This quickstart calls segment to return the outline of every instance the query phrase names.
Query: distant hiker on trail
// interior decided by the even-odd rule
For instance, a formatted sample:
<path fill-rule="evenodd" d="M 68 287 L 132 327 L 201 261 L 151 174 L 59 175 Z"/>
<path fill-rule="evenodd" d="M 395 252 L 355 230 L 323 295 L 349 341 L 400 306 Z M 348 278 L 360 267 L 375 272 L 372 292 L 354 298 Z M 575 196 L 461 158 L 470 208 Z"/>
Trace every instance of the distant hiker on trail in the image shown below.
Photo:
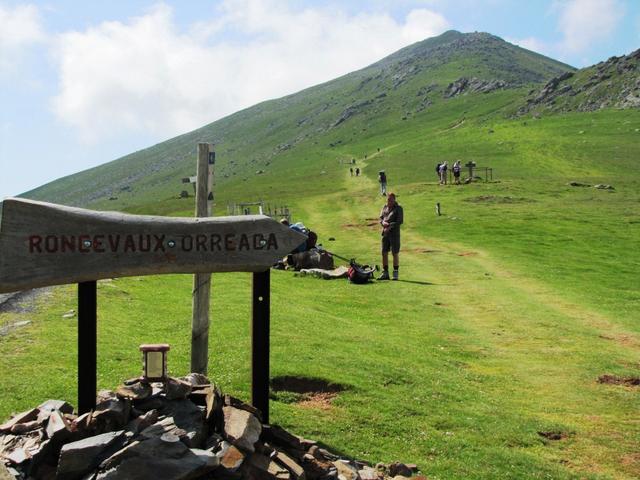
<path fill-rule="evenodd" d="M 441 180 L 440 172 L 440 168 L 442 164 L 442 163 L 439 162 L 436 166 L 435 171 L 439 181 Z"/>
<path fill-rule="evenodd" d="M 447 172 L 448 166 L 447 168 L 447 163 L 445 160 L 440 166 L 440 184 L 446 185 L 447 183 Z"/>
<path fill-rule="evenodd" d="M 360 173 L 360 171 L 359 167 L 356 167 L 355 174 L 356 172 L 356 177 L 358 177 Z"/>
<path fill-rule="evenodd" d="M 350 175 L 353 176 L 354 172 L 353 168 L 351 166 L 350 168 Z"/>
<path fill-rule="evenodd" d="M 396 201 L 396 197 L 394 193 L 389 193 L 386 203 L 382 209 L 380 215 L 380 223 L 382 226 L 382 257 L 383 271 L 377 280 L 389 280 L 388 255 L 389 251 L 392 251 L 393 261 L 393 280 L 398 280 L 399 274 L 400 229 L 400 226 L 403 222 L 403 209 Z"/>
<path fill-rule="evenodd" d="M 384 170 L 380 170 L 379 173 L 378 179 L 380 184 L 381 194 L 382 196 L 386 196 L 387 179 L 386 174 Z"/>
<path fill-rule="evenodd" d="M 454 183 L 458 185 L 460 185 L 460 177 L 461 167 L 460 160 L 457 160 L 454 164 L 452 168 L 454 179 Z"/>

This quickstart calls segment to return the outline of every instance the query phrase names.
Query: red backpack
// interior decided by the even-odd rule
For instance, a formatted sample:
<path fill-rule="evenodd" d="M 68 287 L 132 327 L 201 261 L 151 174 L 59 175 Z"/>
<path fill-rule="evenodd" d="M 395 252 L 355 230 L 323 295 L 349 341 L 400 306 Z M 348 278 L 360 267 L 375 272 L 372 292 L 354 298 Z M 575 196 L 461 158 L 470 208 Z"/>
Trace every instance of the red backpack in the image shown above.
<path fill-rule="evenodd" d="M 353 260 L 351 260 L 349 270 L 348 268 L 347 276 L 350 282 L 356 284 L 365 284 L 369 282 L 373 277 L 374 273 L 374 269 L 367 265 L 360 265 Z"/>

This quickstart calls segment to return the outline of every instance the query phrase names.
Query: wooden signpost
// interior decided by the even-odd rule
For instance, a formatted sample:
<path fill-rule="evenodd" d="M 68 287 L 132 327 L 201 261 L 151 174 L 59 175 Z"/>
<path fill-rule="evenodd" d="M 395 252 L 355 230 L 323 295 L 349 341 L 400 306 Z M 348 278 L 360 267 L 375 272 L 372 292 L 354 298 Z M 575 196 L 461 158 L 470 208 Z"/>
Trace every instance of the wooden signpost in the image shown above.
<path fill-rule="evenodd" d="M 269 268 L 277 261 L 305 241 L 305 236 L 264 215 L 221 217 L 185 218 L 133 215 L 114 212 L 100 212 L 22 199 L 9 198 L 4 201 L 2 221 L 0 228 L 0 293 L 61 284 L 78 283 L 78 407 L 80 412 L 86 412 L 95 406 L 96 392 L 96 280 L 117 277 L 173 273 L 254 272 L 253 303 L 253 378 L 252 401 L 263 413 L 265 423 L 268 417 Z"/>
<path fill-rule="evenodd" d="M 207 374 L 208 366 L 208 343 L 210 320 L 209 314 L 211 290 L 211 273 L 196 273 L 194 276 L 192 294 L 192 338 L 191 361 L 191 372 Z M 196 202 L 195 217 L 210 217 L 212 213 L 215 154 L 212 144 L 198 143 L 198 155 L 196 183 Z"/>

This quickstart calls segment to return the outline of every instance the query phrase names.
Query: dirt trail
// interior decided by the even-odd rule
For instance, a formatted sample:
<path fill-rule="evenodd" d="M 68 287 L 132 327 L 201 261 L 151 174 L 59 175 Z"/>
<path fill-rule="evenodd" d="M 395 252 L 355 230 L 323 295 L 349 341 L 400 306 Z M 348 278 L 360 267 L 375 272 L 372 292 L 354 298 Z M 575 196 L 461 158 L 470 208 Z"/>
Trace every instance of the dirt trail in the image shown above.
<path fill-rule="evenodd" d="M 401 288 L 430 309 L 435 305 L 443 310 L 444 318 L 453 318 L 461 330 L 465 344 L 460 346 L 473 354 L 465 368 L 482 377 L 486 376 L 509 388 L 507 412 L 524 412 L 552 422 L 574 422 L 581 431 L 565 454 L 583 458 L 581 449 L 590 443 L 609 438 L 611 445 L 608 454 L 621 458 L 629 444 L 612 441 L 623 433 L 616 424 L 598 425 L 584 418 L 584 398 L 591 398 L 597 381 L 597 375 L 590 376 L 589 367 L 616 358 L 640 359 L 640 339 L 636 333 L 627 330 L 608 315 L 565 298 L 559 291 L 500 260 L 488 252 L 471 245 L 426 237 L 406 227 L 402 230 L 401 281 L 373 287 L 390 292 Z M 354 228 L 338 230 L 338 241 L 344 239 L 345 248 L 354 249 L 353 254 L 379 261 L 379 234 L 376 229 L 366 227 L 368 217 L 375 217 L 384 201 L 377 193 L 377 185 L 367 176 L 360 183 L 348 178 L 344 190 L 319 199 L 311 220 L 322 231 L 323 227 L 335 231 L 339 225 L 351 224 Z M 424 319 L 436 328 L 440 318 L 432 315 Z M 620 411 L 622 421 L 633 421 L 633 414 Z M 601 416 L 607 409 L 604 403 L 598 407 Z M 544 392 L 543 407 L 539 395 Z M 577 470 L 591 471 L 588 466 Z M 611 402 L 621 408 L 612 397 Z"/>

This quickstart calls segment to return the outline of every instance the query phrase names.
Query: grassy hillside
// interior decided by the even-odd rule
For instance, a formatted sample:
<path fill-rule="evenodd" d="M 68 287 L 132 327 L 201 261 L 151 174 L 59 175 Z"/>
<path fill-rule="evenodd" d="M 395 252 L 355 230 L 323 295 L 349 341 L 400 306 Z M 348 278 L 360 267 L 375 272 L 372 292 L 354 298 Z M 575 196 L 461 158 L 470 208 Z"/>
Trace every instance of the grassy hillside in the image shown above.
<path fill-rule="evenodd" d="M 218 158 L 216 191 L 245 191 L 245 182 L 257 180 L 257 185 L 277 189 L 290 174 L 302 178 L 318 175 L 337 159 L 332 147 L 362 142 L 390 131 L 423 128 L 423 123 L 446 125 L 450 104 L 459 97 L 444 99 L 444 93 L 449 84 L 463 77 L 503 81 L 507 85 L 496 93 L 517 92 L 521 97 L 526 88 L 573 69 L 566 65 L 513 45 L 491 35 L 483 33 L 463 34 L 451 31 L 406 48 L 364 69 L 280 99 L 264 102 L 194 131 L 96 168 L 61 179 L 24 194 L 28 198 L 113 209 L 132 209 L 141 205 L 176 198 L 182 188 L 179 178 L 194 174 L 195 144 L 200 141 L 217 143 Z M 486 112 L 485 104 L 495 108 L 501 104 L 486 98 L 496 95 L 463 92 L 474 98 L 471 103 Z M 258 171 L 264 171 L 263 178 L 255 178 Z"/>
<path fill-rule="evenodd" d="M 430 479 L 632 479 L 640 477 L 639 386 L 598 383 L 599 376 L 640 377 L 640 180 L 637 161 L 640 150 L 640 114 L 632 109 L 509 118 L 530 87 L 516 84 L 487 93 L 464 92 L 445 99 L 447 87 L 460 78 L 498 79 L 498 74 L 456 68 L 433 81 L 423 69 L 393 89 L 393 75 L 381 64 L 286 98 L 262 104 L 173 141 L 175 156 L 199 140 L 224 139 L 218 150 L 217 210 L 222 213 L 226 202 L 261 198 L 291 205 L 295 217 L 315 229 L 326 248 L 368 263 L 379 263 L 379 232 L 375 221 L 383 200 L 377 191 L 376 172 L 383 167 L 405 210 L 400 281 L 360 286 L 295 277 L 289 272 L 272 273 L 272 375 L 322 378 L 347 387 L 331 402 L 302 402 L 294 393 L 273 392 L 271 420 L 350 456 L 376 461 L 415 462 Z M 110 280 L 99 283 L 99 387 L 109 388 L 139 372 L 139 343 L 170 342 L 170 372 L 179 375 L 189 371 L 191 277 L 173 275 Z M 0 419 L 52 396 L 75 401 L 76 322 L 61 315 L 76 306 L 73 285 L 54 289 L 29 313 L 0 312 L 0 325 L 28 318 L 33 323 L 0 339 L 0 385 Z M 227 391 L 249 399 L 250 337 L 249 274 L 216 274 L 213 281 L 210 374 Z M 92 205 L 141 213 L 192 215 L 193 199 L 177 200 L 180 176 L 191 172 L 195 154 L 191 151 L 180 170 L 167 153 L 167 165 L 112 202 L 96 197 Z M 438 161 L 469 160 L 494 169 L 494 182 L 438 186 L 433 168 Z M 92 180 L 131 171 L 119 160 L 79 179 Z M 151 165 L 168 146 L 160 145 L 131 157 L 131 165 Z M 352 103 L 380 95 L 379 81 L 387 95 L 356 109 L 347 119 L 332 127 Z M 435 49 L 467 37 L 452 32 L 423 43 Z M 355 179 L 341 161 L 354 158 L 364 173 Z M 68 179 L 79 199 L 91 189 Z M 402 62 L 419 44 L 386 60 Z M 443 216 L 435 216 L 435 202 L 441 203 Z M 242 134 L 233 129 L 239 125 L 252 126 Z M 598 184 L 611 184 L 614 190 L 593 188 Z M 436 67 L 441 74 L 451 67 L 448 63 Z"/>

